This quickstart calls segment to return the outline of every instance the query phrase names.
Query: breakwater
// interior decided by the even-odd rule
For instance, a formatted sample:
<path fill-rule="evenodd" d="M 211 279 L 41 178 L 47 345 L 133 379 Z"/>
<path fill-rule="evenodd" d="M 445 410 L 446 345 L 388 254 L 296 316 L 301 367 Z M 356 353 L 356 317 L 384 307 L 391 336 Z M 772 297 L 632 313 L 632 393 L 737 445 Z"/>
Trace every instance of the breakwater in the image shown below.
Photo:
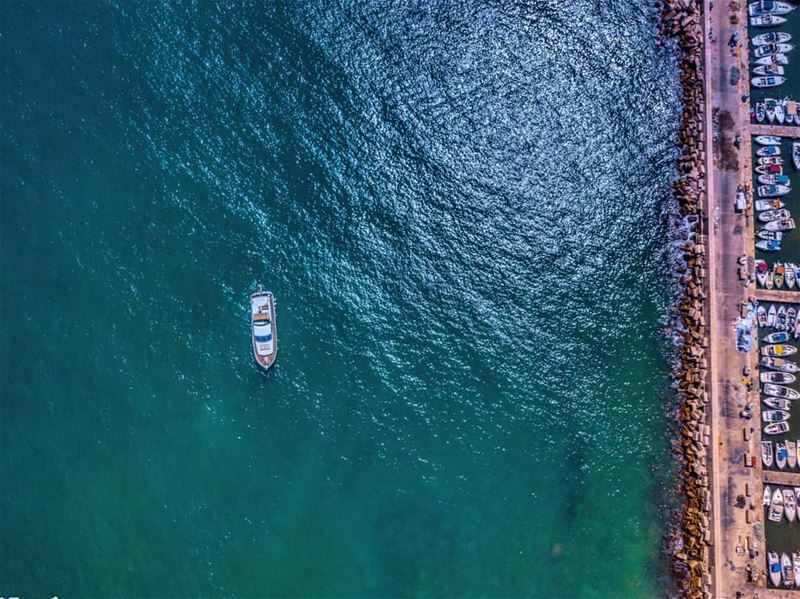
<path fill-rule="evenodd" d="M 660 34 L 675 41 L 683 96 L 683 113 L 678 135 L 680 153 L 677 159 L 673 190 L 679 211 L 673 224 L 682 258 L 677 270 L 681 293 L 676 309 L 677 354 L 673 370 L 673 375 L 678 397 L 678 415 L 680 430 L 675 442 L 675 451 L 682 464 L 681 490 L 684 500 L 678 527 L 670 545 L 679 588 L 686 597 L 699 598 L 708 594 L 710 583 L 709 572 L 710 512 L 711 504 L 707 461 L 710 432 L 706 410 L 708 399 L 706 384 L 707 368 L 706 349 L 708 345 L 706 324 L 707 306 L 705 289 L 706 267 L 706 247 L 704 235 L 704 212 L 706 188 L 705 122 L 706 112 L 704 88 L 704 39 L 701 3 L 694 0 L 662 0 L 655 5 L 660 14 Z"/>

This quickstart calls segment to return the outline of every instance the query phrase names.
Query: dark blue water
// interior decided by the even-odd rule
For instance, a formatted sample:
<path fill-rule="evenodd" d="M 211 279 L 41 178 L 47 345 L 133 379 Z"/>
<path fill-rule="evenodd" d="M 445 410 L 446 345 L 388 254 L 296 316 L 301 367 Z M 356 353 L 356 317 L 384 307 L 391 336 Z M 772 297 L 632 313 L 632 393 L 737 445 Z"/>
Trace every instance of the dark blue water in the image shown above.
<path fill-rule="evenodd" d="M 668 576 L 660 553 L 671 468 L 666 429 L 667 349 L 661 333 L 668 316 L 665 214 L 679 107 L 676 69 L 667 51 L 658 47 L 648 2 L 580 2 L 467 3 L 3 3 L 0 7 L 2 86 L 0 409 L 0 593 L 31 597 L 369 596 L 638 597 L 659 595 Z M 277 295 L 279 359 L 270 373 L 259 372 L 251 355 L 247 298 L 260 281 Z"/>

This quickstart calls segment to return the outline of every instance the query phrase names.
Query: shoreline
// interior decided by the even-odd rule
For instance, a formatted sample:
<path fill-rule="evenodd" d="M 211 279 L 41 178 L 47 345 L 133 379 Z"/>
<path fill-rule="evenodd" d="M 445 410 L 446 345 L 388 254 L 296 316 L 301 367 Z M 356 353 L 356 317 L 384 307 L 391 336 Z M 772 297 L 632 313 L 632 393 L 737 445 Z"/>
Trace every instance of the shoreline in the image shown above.
<path fill-rule="evenodd" d="M 699 599 L 710 591 L 709 550 L 711 497 L 708 488 L 708 450 L 710 431 L 706 410 L 708 399 L 705 380 L 708 372 L 706 355 L 708 306 L 705 289 L 706 267 L 706 248 L 703 226 L 706 180 L 704 120 L 705 114 L 704 40 L 701 4 L 695 0 L 659 0 L 655 6 L 659 16 L 659 32 L 662 38 L 675 39 L 683 106 L 678 135 L 680 154 L 675 162 L 676 176 L 672 183 L 672 192 L 678 204 L 681 230 L 675 232 L 684 241 L 679 245 L 683 255 L 683 264 L 677 268 L 680 293 L 675 306 L 676 332 L 679 337 L 672 377 L 677 393 L 679 431 L 674 450 L 681 462 L 680 492 L 683 500 L 677 528 L 670 542 L 670 552 L 678 590 L 686 597 Z"/>

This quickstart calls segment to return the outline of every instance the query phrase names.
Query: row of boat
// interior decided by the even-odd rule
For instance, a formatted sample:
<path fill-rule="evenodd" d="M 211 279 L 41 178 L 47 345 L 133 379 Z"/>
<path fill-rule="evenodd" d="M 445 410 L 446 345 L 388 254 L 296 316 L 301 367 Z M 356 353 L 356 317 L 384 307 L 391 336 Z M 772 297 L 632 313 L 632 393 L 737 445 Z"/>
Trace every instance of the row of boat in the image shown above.
<path fill-rule="evenodd" d="M 786 2 L 774 0 L 760 0 L 755 2 L 750 3 L 748 7 L 748 12 L 750 19 L 750 25 L 754 27 L 771 27 L 786 23 L 787 20 L 785 16 L 794 10 L 795 6 Z"/>
<path fill-rule="evenodd" d="M 776 307 L 776 304 L 771 304 L 768 309 L 765 304 L 760 304 L 756 311 L 757 320 L 759 328 L 771 328 L 781 332 L 790 333 L 796 339 L 800 339 L 800 311 L 792 305 L 787 309 L 783 303 Z M 771 339 L 784 338 L 777 336 L 769 335 L 764 339 Z M 769 343 L 778 343 L 781 341 L 766 341 Z M 785 339 L 788 340 L 788 334 Z"/>
<path fill-rule="evenodd" d="M 784 516 L 788 522 L 795 522 L 797 519 L 797 501 L 800 496 L 800 487 L 790 488 L 781 488 L 777 487 L 772 489 L 766 484 L 764 488 L 763 501 L 764 505 L 768 510 L 768 520 L 775 522 L 780 522 Z"/>
<path fill-rule="evenodd" d="M 771 468 L 774 464 L 778 469 L 783 470 L 787 468 L 794 469 L 800 464 L 800 440 L 794 441 L 776 442 L 773 447 L 772 441 L 761 441 L 761 452 L 762 462 L 765 468 Z"/>
<path fill-rule="evenodd" d="M 769 552 L 767 558 L 770 581 L 774 587 L 791 587 L 800 586 L 800 549 L 796 552 L 792 552 L 791 557 L 784 552 L 779 556 L 776 552 Z"/>
<path fill-rule="evenodd" d="M 756 102 L 751 109 L 751 118 L 758 123 L 763 123 L 766 121 L 771 124 L 777 123 L 779 125 L 800 125 L 800 103 L 786 97 L 783 99 L 767 98 L 762 102 Z M 764 72 L 783 72 L 783 67 L 779 64 L 769 65 Z M 781 59 L 773 57 L 784 64 L 788 64 Z M 765 65 L 759 65 L 754 68 L 754 71 L 759 68 Z"/>
<path fill-rule="evenodd" d="M 793 263 L 787 263 L 779 262 L 774 264 L 771 269 L 764 260 L 758 259 L 755 263 L 755 269 L 756 279 L 760 287 L 768 289 L 791 289 L 800 288 L 800 265 Z M 756 247 L 762 249 L 760 245 L 762 239 L 756 243 Z M 784 237 L 776 238 L 777 242 Z"/>
<path fill-rule="evenodd" d="M 790 44 L 791 35 L 785 32 L 771 32 L 756 36 L 752 39 L 754 59 L 751 64 L 753 68 L 753 77 L 751 77 L 751 85 L 756 88 L 768 88 L 780 86 L 788 80 L 784 75 L 784 66 L 789 63 L 787 54 L 794 49 L 794 45 Z M 761 0 L 750 3 L 748 9 L 751 25 L 755 27 L 772 27 L 785 23 L 787 14 L 794 10 L 795 6 L 784 2 L 769 0 Z M 794 113 L 791 118 L 795 118 Z M 766 109 L 765 105 L 762 110 Z"/>

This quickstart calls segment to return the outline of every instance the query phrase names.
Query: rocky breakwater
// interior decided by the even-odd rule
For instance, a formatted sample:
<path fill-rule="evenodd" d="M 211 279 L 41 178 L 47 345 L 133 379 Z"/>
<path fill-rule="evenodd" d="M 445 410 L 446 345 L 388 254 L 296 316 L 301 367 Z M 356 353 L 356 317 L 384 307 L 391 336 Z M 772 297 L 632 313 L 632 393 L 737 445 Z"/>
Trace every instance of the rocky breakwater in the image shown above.
<path fill-rule="evenodd" d="M 675 217 L 679 238 L 677 242 L 683 258 L 677 269 L 681 288 L 681 298 L 676 307 L 677 355 L 673 375 L 678 392 L 680 431 L 674 448 L 682 461 L 681 489 L 684 499 L 679 526 L 671 545 L 679 588 L 685 596 L 693 599 L 710 596 L 709 554 L 710 532 L 709 513 L 711 506 L 707 462 L 710 431 L 706 411 L 708 399 L 706 388 L 707 363 L 706 359 L 707 337 L 706 324 L 707 304 L 705 294 L 706 262 L 706 248 L 703 231 L 706 184 L 705 144 L 704 43 L 702 3 L 695 0 L 660 0 L 656 6 L 660 16 L 660 32 L 664 40 L 674 40 L 683 94 L 683 114 L 678 136 L 680 148 L 673 188 L 679 212 Z"/>

